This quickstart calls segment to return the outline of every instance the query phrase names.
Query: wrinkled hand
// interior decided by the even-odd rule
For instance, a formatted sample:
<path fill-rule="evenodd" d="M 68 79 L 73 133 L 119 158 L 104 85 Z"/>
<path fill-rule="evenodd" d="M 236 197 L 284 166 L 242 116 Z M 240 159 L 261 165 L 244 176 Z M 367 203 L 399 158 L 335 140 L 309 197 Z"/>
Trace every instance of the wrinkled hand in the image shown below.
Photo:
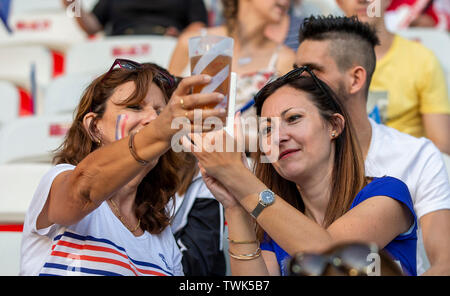
<path fill-rule="evenodd" d="M 199 133 L 189 135 L 190 139 L 184 137 L 182 141 L 184 147 L 195 155 L 201 165 L 208 174 L 219 181 L 227 175 L 240 170 L 248 168 L 244 152 L 244 138 L 241 127 L 240 114 L 236 114 L 234 129 L 235 138 L 231 137 L 224 129 L 220 129 L 201 134 Z"/>
<path fill-rule="evenodd" d="M 222 101 L 224 95 L 217 93 L 191 94 L 191 89 L 195 86 L 204 85 L 210 82 L 211 77 L 207 75 L 197 75 L 185 78 L 179 83 L 179 84 L 167 105 L 160 114 L 152 123 L 156 127 L 155 129 L 158 133 L 157 137 L 163 141 L 170 142 L 173 135 L 183 128 L 183 125 L 174 123 L 187 121 L 193 133 L 198 130 L 208 131 L 212 129 L 206 130 L 203 127 L 203 121 L 208 117 L 216 117 L 225 120 L 226 114 L 225 109 L 212 109 L 202 110 L 202 120 L 198 121 L 199 120 L 194 121 L 194 110 L 202 109 L 203 107 L 211 104 L 215 105 Z M 195 126 L 194 123 L 201 125 L 201 128 Z"/>
<path fill-rule="evenodd" d="M 223 130 L 218 130 L 204 134 L 190 134 L 190 140 L 186 136 L 182 140 L 183 146 L 194 154 L 199 161 L 199 166 L 205 183 L 209 189 L 217 199 L 226 208 L 241 206 L 237 200 L 223 184 L 223 178 L 226 178 L 227 174 L 232 174 L 237 173 L 243 169 L 250 169 L 245 154 L 242 149 L 237 149 L 239 145 L 243 145 L 242 139 L 244 138 L 241 128 L 240 114 L 238 113 L 235 117 L 234 133 L 237 138 L 233 138 Z M 227 152 L 227 142 L 229 146 Z"/>

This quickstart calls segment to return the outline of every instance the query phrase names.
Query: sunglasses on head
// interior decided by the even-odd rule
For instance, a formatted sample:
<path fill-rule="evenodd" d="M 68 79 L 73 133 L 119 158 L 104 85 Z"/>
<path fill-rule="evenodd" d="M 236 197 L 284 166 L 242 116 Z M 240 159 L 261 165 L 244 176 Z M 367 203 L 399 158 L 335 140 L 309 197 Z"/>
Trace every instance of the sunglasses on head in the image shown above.
<path fill-rule="evenodd" d="M 159 87 L 162 87 L 167 90 L 172 89 L 177 86 L 177 79 L 164 69 L 159 66 L 155 64 L 151 64 L 154 70 L 154 79 L 160 84 Z M 116 59 L 108 71 L 103 77 L 101 81 L 104 81 L 117 66 L 121 68 L 129 71 L 133 71 L 143 69 L 144 65 L 134 61 L 126 59 Z M 90 112 L 93 112 L 94 109 L 91 105 Z"/>
<path fill-rule="evenodd" d="M 336 101 L 337 99 L 328 88 L 328 86 L 316 76 L 312 70 L 307 66 L 303 66 L 299 67 L 296 65 L 294 65 L 294 69 L 290 71 L 284 75 L 271 82 L 272 83 L 278 83 L 282 82 L 283 85 L 301 78 L 308 77 L 305 73 L 306 72 L 312 78 L 314 83 L 326 97 L 330 99 L 333 105 L 333 109 L 340 110 L 339 105 Z M 258 101 L 260 96 L 265 92 L 262 91 L 265 87 L 257 93 L 254 98 L 254 102 Z"/>
<path fill-rule="evenodd" d="M 106 79 L 114 69 L 117 65 L 118 66 L 122 69 L 132 71 L 136 70 L 143 69 L 143 65 L 137 62 L 131 60 L 125 59 L 116 59 L 112 65 L 109 70 L 105 75 L 102 80 Z M 163 69 L 156 65 L 154 65 L 155 71 L 156 72 L 155 79 L 156 79 L 163 83 L 163 85 L 168 86 L 166 87 L 172 88 L 176 85 L 176 81 L 174 77 L 169 73 Z"/>
<path fill-rule="evenodd" d="M 300 78 L 304 72 L 308 73 L 310 76 L 314 81 L 314 82 L 317 86 L 323 93 L 324 94 L 329 97 L 332 98 L 332 96 L 330 92 L 325 88 L 324 84 L 314 73 L 308 66 L 303 66 L 299 67 L 296 65 L 294 65 L 294 69 L 277 79 L 277 80 L 290 81 Z"/>
<path fill-rule="evenodd" d="M 108 71 L 103 78 L 102 81 L 106 79 L 117 65 L 122 69 L 130 70 L 131 71 L 133 70 L 142 69 L 142 65 L 139 63 L 131 60 L 125 59 L 116 59 Z"/>
<path fill-rule="evenodd" d="M 381 260 L 380 264 L 383 264 L 383 270 L 387 273 L 381 275 L 403 275 L 400 269 L 387 254 L 379 250 L 375 244 L 353 243 L 335 246 L 324 254 L 302 253 L 297 253 L 291 260 L 289 266 L 289 271 L 290 275 L 299 276 L 311 276 L 338 275 L 330 272 L 329 267 L 333 268 L 339 272 L 339 275 L 356 276 L 368 276 L 370 271 L 369 268 L 372 262 L 370 255 L 377 254 Z"/>

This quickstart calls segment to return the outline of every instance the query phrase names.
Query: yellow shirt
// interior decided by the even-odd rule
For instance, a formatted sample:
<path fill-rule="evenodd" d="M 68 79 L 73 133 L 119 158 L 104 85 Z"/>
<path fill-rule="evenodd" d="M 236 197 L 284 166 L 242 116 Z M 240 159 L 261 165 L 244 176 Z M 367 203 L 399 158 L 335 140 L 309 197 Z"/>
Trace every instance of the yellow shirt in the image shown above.
<path fill-rule="evenodd" d="M 437 59 L 433 53 L 418 42 L 411 41 L 396 35 L 390 49 L 386 54 L 377 64 L 369 90 L 368 109 L 369 114 L 377 113 L 379 121 L 402 132 L 418 137 L 425 136 L 422 118 L 422 114 L 431 113 L 450 114 L 450 105 L 444 73 Z"/>

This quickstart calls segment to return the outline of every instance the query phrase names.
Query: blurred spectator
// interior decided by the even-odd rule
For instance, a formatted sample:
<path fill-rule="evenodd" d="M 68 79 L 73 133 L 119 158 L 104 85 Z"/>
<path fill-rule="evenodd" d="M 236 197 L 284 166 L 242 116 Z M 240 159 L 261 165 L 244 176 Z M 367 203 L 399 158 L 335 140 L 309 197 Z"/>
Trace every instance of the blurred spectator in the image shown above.
<path fill-rule="evenodd" d="M 276 24 L 272 24 L 268 26 L 265 31 L 266 35 L 271 39 L 279 43 L 283 43 L 284 44 L 295 51 L 296 51 L 299 45 L 298 38 L 298 31 L 301 24 L 303 20 L 303 16 L 297 16 L 294 10 L 294 6 L 292 4 L 295 2 L 301 2 L 297 0 L 298 1 L 291 1 L 291 6 L 290 6 L 288 14 L 285 15 L 280 23 Z"/>
<path fill-rule="evenodd" d="M 279 23 L 287 13 L 289 6 L 289 0 L 281 0 L 277 1 L 269 0 L 222 0 L 226 24 L 206 29 L 206 34 L 222 36 L 231 36 L 234 40 L 234 46 L 232 71 L 238 73 L 236 104 L 236 111 L 241 109 L 242 117 L 256 117 L 256 113 L 253 107 L 253 97 L 271 78 L 287 72 L 292 66 L 296 55 L 293 50 L 266 37 L 265 30 L 268 25 Z M 176 76 L 189 76 L 188 43 L 189 38 L 200 35 L 201 31 L 195 32 L 190 31 L 180 36 L 179 41 L 174 51 L 168 70 Z M 247 135 L 252 143 L 256 143 L 256 130 L 252 129 Z"/>
<path fill-rule="evenodd" d="M 392 0 L 386 11 L 385 19 L 388 29 L 393 31 L 395 30 L 404 29 L 408 27 L 433 27 L 445 30 L 450 30 L 450 1 L 446 0 Z"/>
<path fill-rule="evenodd" d="M 347 16 L 356 15 L 362 21 L 367 22 L 376 28 L 381 44 L 375 48 L 377 63 L 372 79 L 368 101 L 370 116 L 379 123 L 383 123 L 389 126 L 416 137 L 427 136 L 443 152 L 450 154 L 450 103 L 448 97 L 447 85 L 442 67 L 433 53 L 422 45 L 404 38 L 387 30 L 384 20 L 384 12 L 391 2 L 390 0 L 380 0 L 379 14 L 372 17 L 368 16 L 369 7 L 372 3 L 360 0 L 336 0 Z"/>
<path fill-rule="evenodd" d="M 104 30 L 106 35 L 156 35 L 177 36 L 184 31 L 196 31 L 203 27 L 207 24 L 207 12 L 203 0 L 154 0 L 150 1 L 142 0 L 99 0 L 91 12 L 81 10 L 81 16 L 75 18 L 83 30 L 92 35 Z M 62 0 L 67 7 L 75 0 Z"/>

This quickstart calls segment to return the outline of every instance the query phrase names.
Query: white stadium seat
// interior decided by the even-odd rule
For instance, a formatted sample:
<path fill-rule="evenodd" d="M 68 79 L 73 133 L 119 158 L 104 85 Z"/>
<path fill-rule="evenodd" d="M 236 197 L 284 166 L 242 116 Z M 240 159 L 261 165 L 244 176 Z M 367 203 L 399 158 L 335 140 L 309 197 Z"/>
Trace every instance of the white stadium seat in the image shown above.
<path fill-rule="evenodd" d="M 95 76 L 82 73 L 74 73 L 72 74 L 64 75 L 57 78 L 50 83 L 46 90 L 44 99 L 43 114 L 50 114 L 73 113 L 77 106 L 85 89 L 94 80 Z"/>
<path fill-rule="evenodd" d="M 35 111 L 40 114 L 41 108 L 41 103 L 43 94 L 46 87 L 52 79 L 53 71 L 53 59 L 49 50 L 42 46 L 33 45 L 33 46 L 0 47 L 0 64 L 5 66 L 0 68 L 0 80 L 6 80 L 24 88 L 31 92 L 33 83 L 31 79 L 34 67 L 36 94 L 36 101 Z"/>
<path fill-rule="evenodd" d="M 19 111 L 20 97 L 17 87 L 13 84 L 7 81 L 0 81 L 0 102 L 1 106 L 0 111 L 0 127 L 5 124 L 12 120 L 17 119 L 19 115 Z"/>
<path fill-rule="evenodd" d="M 16 14 L 11 14 L 9 23 L 13 33 L 9 35 L 4 29 L 0 34 L 0 46 L 12 46 L 32 44 L 41 45 L 57 50 L 65 52 L 69 47 L 76 43 L 81 42 L 87 39 L 87 35 L 79 26 L 75 19 L 67 15 L 64 10 L 59 12 L 35 12 Z"/>
<path fill-rule="evenodd" d="M 177 43 L 177 39 L 172 37 L 154 36 L 118 36 L 116 37 L 107 37 L 103 39 L 90 41 L 82 43 L 76 44 L 68 50 L 66 58 L 66 73 L 95 73 L 99 74 L 107 71 L 116 58 L 125 58 L 141 62 L 153 62 L 165 68 L 167 68 L 173 51 Z"/>
<path fill-rule="evenodd" d="M 51 167 L 51 164 L 6 164 L 0 165 L 0 178 L 2 181 L 2 186 L 0 186 L 0 225 L 10 224 L 19 225 L 23 224 L 25 215 L 31 200 L 40 180 Z M 21 231 L 0 231 L 0 276 L 7 276 L 18 275 L 20 264 L 20 246 L 22 235 Z"/>
<path fill-rule="evenodd" d="M 39 162 L 50 163 L 52 158 L 52 151 L 57 148 L 63 141 L 66 133 L 72 122 L 72 114 L 59 115 L 33 116 L 21 118 L 12 121 L 0 128 L 0 164 L 9 163 Z"/>

